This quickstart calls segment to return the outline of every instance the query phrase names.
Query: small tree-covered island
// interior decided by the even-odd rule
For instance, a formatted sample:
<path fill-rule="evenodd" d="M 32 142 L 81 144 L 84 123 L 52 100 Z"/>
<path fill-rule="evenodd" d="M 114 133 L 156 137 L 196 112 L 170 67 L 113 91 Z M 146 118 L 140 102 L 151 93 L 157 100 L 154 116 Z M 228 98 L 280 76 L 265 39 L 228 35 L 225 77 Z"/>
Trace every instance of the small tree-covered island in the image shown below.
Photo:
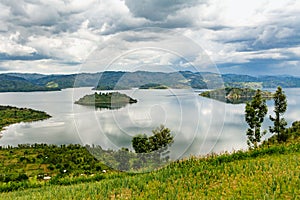
<path fill-rule="evenodd" d="M 119 93 L 120 92 L 101 93 L 102 92 L 99 93 L 95 92 L 94 94 L 86 95 L 78 100 L 79 101 L 75 101 L 75 104 L 91 106 L 93 106 L 101 108 L 111 108 L 111 109 L 115 108 L 119 108 L 124 106 L 128 104 L 137 103 L 137 100 L 130 97 L 125 94 Z"/>
<path fill-rule="evenodd" d="M 168 89 L 168 87 L 164 85 L 156 83 L 148 83 L 150 84 L 145 84 L 139 87 L 139 89 Z"/>
<path fill-rule="evenodd" d="M 50 118 L 51 116 L 46 113 L 42 111 L 39 111 L 28 108 L 20 108 L 9 106 L 1 106 L 0 104 L 0 131 L 2 131 L 4 127 L 8 126 L 15 123 L 26 122 L 30 122 L 42 120 Z"/>
<path fill-rule="evenodd" d="M 224 102 L 228 103 L 237 104 L 241 103 L 245 103 L 251 100 L 255 95 L 256 91 L 255 89 L 247 88 L 241 88 L 229 87 L 225 87 L 227 88 L 222 88 L 209 91 L 206 91 L 199 94 L 200 96 L 210 98 Z M 267 91 L 261 91 L 261 94 L 262 98 L 269 99 L 273 98 L 273 94 L 271 92 Z"/>

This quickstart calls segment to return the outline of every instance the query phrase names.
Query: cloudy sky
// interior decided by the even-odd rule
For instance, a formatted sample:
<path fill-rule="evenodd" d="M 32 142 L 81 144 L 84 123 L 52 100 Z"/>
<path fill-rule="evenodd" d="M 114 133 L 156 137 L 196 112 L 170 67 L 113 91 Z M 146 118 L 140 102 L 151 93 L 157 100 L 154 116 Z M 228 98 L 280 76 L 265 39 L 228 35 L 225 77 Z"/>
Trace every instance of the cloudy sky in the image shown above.
<path fill-rule="evenodd" d="M 153 71 L 168 68 L 183 70 L 209 71 L 209 66 L 213 66 L 222 73 L 232 73 L 256 75 L 274 74 L 279 75 L 293 75 L 300 76 L 300 0 L 146 0 L 0 0 L 0 72 L 31 72 L 52 74 L 53 73 L 74 73 L 80 71 L 122 70 L 142 70 L 151 67 Z"/>

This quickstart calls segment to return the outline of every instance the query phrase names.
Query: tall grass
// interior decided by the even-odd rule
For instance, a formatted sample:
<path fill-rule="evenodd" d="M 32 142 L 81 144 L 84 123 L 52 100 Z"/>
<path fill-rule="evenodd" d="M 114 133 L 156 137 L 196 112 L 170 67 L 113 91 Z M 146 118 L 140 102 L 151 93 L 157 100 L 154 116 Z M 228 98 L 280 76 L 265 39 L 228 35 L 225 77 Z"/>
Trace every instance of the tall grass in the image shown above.
<path fill-rule="evenodd" d="M 178 161 L 160 170 L 149 173 L 133 175 L 122 173 L 91 183 L 83 183 L 67 186 L 61 186 L 55 185 L 34 189 L 22 190 L 1 194 L 0 199 L 297 199 L 300 195 L 300 144 L 294 144 L 287 146 L 276 146 L 265 149 L 259 149 L 254 151 L 244 152 L 239 151 L 233 154 L 220 156 L 214 155 L 204 158 L 191 158 L 185 161 Z"/>

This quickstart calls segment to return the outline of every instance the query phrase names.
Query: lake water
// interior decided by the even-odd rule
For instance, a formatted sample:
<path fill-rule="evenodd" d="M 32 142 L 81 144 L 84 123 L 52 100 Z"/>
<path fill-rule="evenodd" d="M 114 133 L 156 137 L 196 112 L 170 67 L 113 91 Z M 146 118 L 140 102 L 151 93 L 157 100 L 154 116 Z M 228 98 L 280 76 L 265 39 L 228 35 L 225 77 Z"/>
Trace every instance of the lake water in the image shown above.
<path fill-rule="evenodd" d="M 89 88 L 77 88 L 73 89 L 66 89 L 61 91 L 51 92 L 13 93 L 0 93 L 0 105 L 10 105 L 20 107 L 27 107 L 47 112 L 52 118 L 39 122 L 15 124 L 8 127 L 2 132 L 3 136 L 0 140 L 0 145 L 13 145 L 31 143 L 67 144 L 71 143 L 86 144 L 95 144 L 100 145 L 105 149 L 118 149 L 122 147 L 126 147 L 131 149 L 131 139 L 133 135 L 144 133 L 149 135 L 154 128 L 162 124 L 171 129 L 175 137 L 175 141 L 171 148 L 171 158 L 176 159 L 191 155 L 204 155 L 213 152 L 219 152 L 243 149 L 247 148 L 245 134 L 247 126 L 244 120 L 244 104 L 232 105 L 209 99 L 198 96 L 201 91 L 189 90 L 142 90 L 136 89 L 119 91 L 138 100 L 138 103 L 129 105 L 118 110 L 98 109 L 92 107 L 77 105 L 72 102 L 87 94 L 95 93 Z M 300 119 L 300 88 L 284 89 L 288 98 L 288 109 L 285 115 L 289 127 L 292 122 Z M 268 115 L 272 114 L 273 106 L 273 101 L 268 101 L 269 111 Z M 267 129 L 270 124 L 269 119 L 265 119 L 264 128 Z"/>

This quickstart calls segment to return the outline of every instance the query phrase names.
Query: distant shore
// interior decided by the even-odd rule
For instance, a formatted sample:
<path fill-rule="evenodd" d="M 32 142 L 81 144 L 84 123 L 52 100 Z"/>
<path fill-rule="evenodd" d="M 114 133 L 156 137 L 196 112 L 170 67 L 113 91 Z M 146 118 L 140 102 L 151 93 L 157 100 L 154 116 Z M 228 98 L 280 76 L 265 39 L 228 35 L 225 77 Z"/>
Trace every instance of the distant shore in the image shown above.
<path fill-rule="evenodd" d="M 50 118 L 51 116 L 45 112 L 31 109 L 29 108 L 19 108 L 11 106 L 1 106 L 0 104 L 0 133 L 7 127 L 13 124 L 19 123 L 22 122 L 31 122 L 38 121 Z"/>

